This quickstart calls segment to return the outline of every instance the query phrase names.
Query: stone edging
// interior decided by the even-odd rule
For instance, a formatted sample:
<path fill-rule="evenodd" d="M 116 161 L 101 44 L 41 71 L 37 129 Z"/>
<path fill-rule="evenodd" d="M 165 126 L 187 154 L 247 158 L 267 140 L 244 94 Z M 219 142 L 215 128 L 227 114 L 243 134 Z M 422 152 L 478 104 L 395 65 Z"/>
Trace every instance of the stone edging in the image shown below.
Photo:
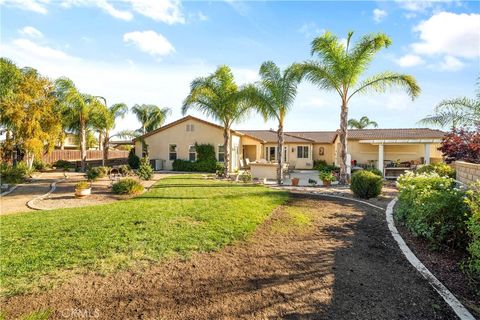
<path fill-rule="evenodd" d="M 0 194 L 0 197 L 5 196 L 9 194 L 15 190 L 20 185 L 15 185 L 12 187 Z"/>
<path fill-rule="evenodd" d="M 453 294 L 433 275 L 413 253 L 399 233 L 395 225 L 393 215 L 393 210 L 394 206 L 397 201 L 397 197 L 388 204 L 386 211 L 386 217 L 389 229 L 393 237 L 404 255 L 407 259 L 440 295 L 453 310 L 461 320 L 476 320 L 473 316 Z"/>
<path fill-rule="evenodd" d="M 45 209 L 38 207 L 34 204 L 36 202 L 34 201 L 40 200 L 48 196 L 53 192 L 56 190 L 56 184 L 60 182 L 62 182 L 66 180 L 66 178 L 64 178 L 53 182 L 50 186 L 50 190 L 46 193 L 42 195 L 36 197 L 28 201 L 26 204 L 27 207 L 34 210 L 52 210 L 50 209 Z"/>

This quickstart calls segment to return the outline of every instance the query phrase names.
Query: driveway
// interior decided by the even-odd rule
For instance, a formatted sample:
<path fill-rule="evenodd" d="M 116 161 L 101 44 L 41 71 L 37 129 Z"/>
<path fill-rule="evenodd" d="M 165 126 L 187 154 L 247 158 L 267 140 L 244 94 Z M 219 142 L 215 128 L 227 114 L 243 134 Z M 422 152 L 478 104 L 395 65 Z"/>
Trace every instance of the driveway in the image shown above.
<path fill-rule="evenodd" d="M 55 319 L 67 319 L 75 312 L 98 315 L 96 319 L 274 319 L 278 318 L 295 319 L 456 319 L 449 307 L 402 255 L 387 228 L 384 211 L 343 199 L 335 200 L 323 196 L 293 195 L 290 202 L 276 210 L 270 219 L 260 227 L 250 239 L 214 253 L 199 253 L 186 260 L 172 259 L 163 264 L 146 266 L 105 276 L 90 274 L 80 275 L 60 287 L 46 292 L 14 297 L 2 302 L 2 309 L 12 315 L 51 308 Z"/>

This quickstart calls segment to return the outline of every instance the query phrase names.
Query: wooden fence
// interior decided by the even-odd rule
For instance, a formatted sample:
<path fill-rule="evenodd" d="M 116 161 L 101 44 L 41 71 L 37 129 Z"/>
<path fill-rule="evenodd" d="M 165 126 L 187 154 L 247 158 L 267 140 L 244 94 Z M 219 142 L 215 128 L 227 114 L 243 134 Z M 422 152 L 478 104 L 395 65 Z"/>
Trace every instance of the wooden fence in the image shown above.
<path fill-rule="evenodd" d="M 42 156 L 42 161 L 46 163 L 54 163 L 59 160 L 72 161 L 81 161 L 80 150 L 54 150 L 50 153 Z M 129 151 L 119 150 L 110 150 L 108 157 L 110 159 L 118 159 L 122 158 L 127 159 Z M 103 157 L 103 150 L 87 150 L 87 160 L 101 160 Z"/>

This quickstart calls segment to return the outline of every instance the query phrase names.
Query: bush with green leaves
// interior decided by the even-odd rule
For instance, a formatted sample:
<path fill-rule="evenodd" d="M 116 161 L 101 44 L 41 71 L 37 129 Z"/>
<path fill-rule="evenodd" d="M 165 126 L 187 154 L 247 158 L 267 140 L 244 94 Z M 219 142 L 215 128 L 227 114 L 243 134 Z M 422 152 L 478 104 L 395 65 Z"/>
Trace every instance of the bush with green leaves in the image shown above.
<path fill-rule="evenodd" d="M 328 171 L 321 171 L 319 174 L 319 176 L 320 180 L 325 181 L 326 181 L 330 182 L 335 181 L 335 177 L 333 173 L 334 172 Z"/>
<path fill-rule="evenodd" d="M 132 169 L 129 165 L 120 165 L 118 168 L 118 172 L 123 176 L 130 176 L 134 175 L 134 171 Z"/>
<path fill-rule="evenodd" d="M 133 169 L 138 169 L 140 164 L 140 159 L 135 153 L 135 148 L 132 148 L 129 153 L 128 156 L 128 165 Z"/>
<path fill-rule="evenodd" d="M 78 182 L 75 186 L 75 190 L 78 191 L 88 189 L 92 186 L 87 182 L 89 181 L 82 181 Z"/>
<path fill-rule="evenodd" d="M 435 163 L 431 164 L 425 165 L 416 170 L 416 173 L 430 173 L 434 172 L 441 176 L 446 176 L 455 179 L 456 175 L 456 172 L 454 168 L 447 164 L 443 163 Z"/>
<path fill-rule="evenodd" d="M 98 179 L 99 178 L 103 178 L 109 174 L 111 168 L 106 166 L 100 166 L 98 167 L 93 167 L 88 169 L 86 173 L 88 181 L 89 180 L 94 181 Z"/>
<path fill-rule="evenodd" d="M 70 170 L 71 169 L 75 168 L 75 165 L 72 163 L 68 161 L 64 160 L 59 160 L 55 162 L 54 167 L 58 169 L 62 169 L 66 171 Z"/>
<path fill-rule="evenodd" d="M 314 160 L 313 170 L 324 171 L 337 172 L 339 171 L 339 167 L 337 167 L 333 164 L 329 165 L 325 160 Z"/>
<path fill-rule="evenodd" d="M 365 170 L 373 173 L 381 177 L 383 177 L 383 173 L 377 168 L 373 167 L 368 167 L 363 170 Z"/>
<path fill-rule="evenodd" d="M 240 180 L 244 183 L 248 183 L 252 181 L 252 176 L 250 172 L 248 171 L 246 171 L 241 174 L 240 173 L 239 180 Z"/>
<path fill-rule="evenodd" d="M 197 155 L 197 161 L 192 161 L 177 159 L 172 163 L 172 167 L 174 171 L 197 172 L 204 172 L 213 173 L 217 171 L 218 169 L 217 161 L 215 155 L 215 150 L 212 144 L 196 144 L 195 147 Z"/>
<path fill-rule="evenodd" d="M 469 263 L 468 264 L 468 269 L 472 272 L 470 272 L 477 281 L 480 282 L 480 181 L 478 181 L 470 185 L 470 190 L 467 191 L 466 203 L 469 207 L 471 212 L 471 216 L 467 222 L 467 227 L 469 238 L 470 236 L 469 243 L 467 249 L 470 255 Z"/>
<path fill-rule="evenodd" d="M 40 159 L 34 159 L 33 164 L 33 169 L 36 171 L 41 171 L 46 169 L 47 168 L 47 164 L 45 163 Z"/>
<path fill-rule="evenodd" d="M 24 182 L 28 178 L 31 173 L 31 171 L 28 167 L 25 162 L 21 161 L 22 162 L 18 162 L 16 166 L 6 163 L 0 163 L 0 178 L 2 183 L 12 184 L 16 184 Z"/>
<path fill-rule="evenodd" d="M 376 197 L 381 194 L 382 186 L 382 177 L 372 172 L 365 170 L 361 170 L 356 172 L 352 175 L 352 179 L 350 188 L 356 196 L 364 199 L 368 199 Z"/>
<path fill-rule="evenodd" d="M 151 180 L 151 179 L 153 176 L 153 169 L 150 164 L 149 158 L 147 157 L 143 157 L 145 158 L 140 159 L 140 163 L 139 168 L 137 171 L 137 174 L 140 179 L 145 180 Z"/>
<path fill-rule="evenodd" d="M 130 178 L 125 178 L 113 184 L 112 189 L 112 190 L 115 194 L 130 195 L 139 194 L 143 192 L 144 188 L 142 184 L 138 181 L 134 179 Z"/>
<path fill-rule="evenodd" d="M 457 188 L 454 179 L 445 176 L 441 176 L 436 173 L 425 173 L 421 174 L 408 172 L 397 179 L 397 186 L 399 191 L 398 202 L 395 214 L 398 220 L 404 224 L 414 235 L 425 238 L 433 249 L 440 249 L 445 246 L 465 248 L 468 239 L 466 223 L 470 215 L 470 211 L 465 202 L 465 190 Z"/>

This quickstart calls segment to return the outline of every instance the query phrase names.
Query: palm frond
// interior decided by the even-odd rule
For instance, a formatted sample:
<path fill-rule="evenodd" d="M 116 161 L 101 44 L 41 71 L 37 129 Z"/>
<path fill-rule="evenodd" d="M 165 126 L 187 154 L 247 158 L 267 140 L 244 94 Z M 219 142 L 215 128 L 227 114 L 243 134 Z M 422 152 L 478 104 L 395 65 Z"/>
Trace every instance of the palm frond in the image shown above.
<path fill-rule="evenodd" d="M 401 74 L 390 72 L 384 72 L 375 75 L 366 79 L 359 84 L 357 88 L 352 92 L 348 98 L 349 101 L 355 94 L 360 93 L 364 93 L 370 91 L 380 92 L 383 93 L 388 89 L 394 87 L 399 87 L 405 89 L 406 91 L 413 100 L 420 94 L 421 90 L 415 79 L 409 75 Z"/>

